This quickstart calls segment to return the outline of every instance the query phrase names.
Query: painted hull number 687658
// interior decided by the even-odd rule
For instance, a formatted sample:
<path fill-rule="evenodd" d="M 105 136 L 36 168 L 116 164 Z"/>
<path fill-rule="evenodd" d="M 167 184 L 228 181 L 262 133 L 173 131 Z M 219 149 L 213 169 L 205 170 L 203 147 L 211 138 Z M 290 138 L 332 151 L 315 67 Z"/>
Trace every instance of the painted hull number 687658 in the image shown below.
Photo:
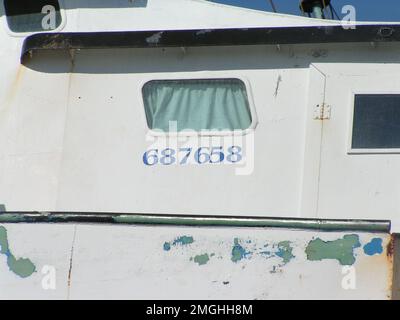
<path fill-rule="evenodd" d="M 176 164 L 183 165 L 191 163 L 200 164 L 216 164 L 225 162 L 230 163 L 238 163 L 243 159 L 242 152 L 242 148 L 238 146 L 229 146 L 226 150 L 221 146 L 217 147 L 202 147 L 194 149 L 189 147 L 177 149 L 167 148 L 162 150 L 156 149 L 152 149 L 145 152 L 143 156 L 143 163 L 148 166 L 153 166 L 159 164 L 168 166 Z"/>

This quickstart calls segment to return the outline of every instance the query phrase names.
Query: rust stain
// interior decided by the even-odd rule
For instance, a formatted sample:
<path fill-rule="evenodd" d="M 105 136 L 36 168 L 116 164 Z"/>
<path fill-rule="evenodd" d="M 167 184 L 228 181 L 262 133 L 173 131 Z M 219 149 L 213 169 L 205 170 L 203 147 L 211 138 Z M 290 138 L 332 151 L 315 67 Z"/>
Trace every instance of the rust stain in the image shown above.
<path fill-rule="evenodd" d="M 72 277 L 73 259 L 74 250 L 75 242 L 76 238 L 77 226 L 75 226 L 73 236 L 71 248 L 69 266 L 67 283 L 68 289 L 68 301 L 70 298 L 70 293 Z"/>
<path fill-rule="evenodd" d="M 398 293 L 396 292 L 398 287 L 395 283 L 395 281 L 398 281 L 395 272 L 396 267 L 395 266 L 395 258 L 394 256 L 395 252 L 396 238 L 396 234 L 391 234 L 390 236 L 390 240 L 387 245 L 386 248 L 386 256 L 389 266 L 389 293 L 388 298 L 391 299 L 398 299 Z"/>
<path fill-rule="evenodd" d="M 392 297 L 393 271 L 393 236 L 387 234 L 380 236 L 384 239 L 383 246 L 384 250 L 382 254 L 371 256 L 366 256 L 365 254 L 363 259 L 360 258 L 355 266 L 357 271 L 358 276 L 357 281 L 364 282 L 368 282 L 371 274 L 378 274 L 384 272 L 385 292 L 387 299 L 391 299 Z"/>
<path fill-rule="evenodd" d="M 393 257 L 394 252 L 395 236 L 396 235 L 392 234 L 391 233 L 390 240 L 387 245 L 386 250 L 386 254 L 388 258 L 388 259 L 392 259 Z"/>
<path fill-rule="evenodd" d="M 12 102 L 19 90 L 21 81 L 22 80 L 26 69 L 23 65 L 19 65 L 15 76 L 13 81 L 12 82 L 10 89 L 9 89 L 5 99 L 5 105 L 7 105 L 11 102 Z"/>
<path fill-rule="evenodd" d="M 388 273 L 388 299 L 392 299 L 393 297 L 393 291 L 394 271 L 394 255 L 395 239 L 395 235 L 391 233 L 390 238 L 390 239 L 386 247 L 386 258 L 388 265 L 389 272 Z"/>
<path fill-rule="evenodd" d="M 59 49 L 61 48 L 66 50 L 71 49 L 72 49 L 73 46 L 69 40 L 70 39 L 64 39 L 62 35 L 58 34 L 52 34 L 51 36 L 47 37 L 46 41 L 42 44 L 40 48 L 34 48 L 26 52 L 24 52 L 23 56 L 21 58 L 21 63 L 24 64 L 28 63 L 29 60 L 32 59 L 33 53 L 39 49 L 42 50 L 50 50 Z"/>

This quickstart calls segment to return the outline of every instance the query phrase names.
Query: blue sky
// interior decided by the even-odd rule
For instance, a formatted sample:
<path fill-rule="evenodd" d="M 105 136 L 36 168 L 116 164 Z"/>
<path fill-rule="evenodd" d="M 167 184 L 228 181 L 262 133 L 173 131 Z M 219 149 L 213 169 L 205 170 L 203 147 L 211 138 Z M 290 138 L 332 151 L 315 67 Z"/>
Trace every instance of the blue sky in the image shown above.
<path fill-rule="evenodd" d="M 400 0 L 332 0 L 332 3 L 339 15 L 343 6 L 348 4 L 352 5 L 356 8 L 357 18 L 358 21 L 400 21 Z M 212 1 L 221 3 L 234 5 L 257 9 L 269 11 L 272 11 L 268 0 L 212 0 Z M 273 0 L 279 12 L 293 14 L 301 14 L 298 8 L 299 0 Z"/>

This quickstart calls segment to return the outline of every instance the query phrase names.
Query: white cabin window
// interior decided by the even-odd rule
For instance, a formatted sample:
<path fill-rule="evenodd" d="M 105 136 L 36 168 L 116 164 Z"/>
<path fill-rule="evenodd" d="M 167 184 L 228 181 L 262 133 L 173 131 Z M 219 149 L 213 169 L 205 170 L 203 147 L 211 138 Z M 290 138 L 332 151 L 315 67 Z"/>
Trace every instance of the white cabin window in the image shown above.
<path fill-rule="evenodd" d="M 352 140 L 352 149 L 400 149 L 400 94 L 356 94 L 354 101 L 353 125 Z"/>
<path fill-rule="evenodd" d="M 185 130 L 204 131 L 227 131 L 244 130 L 250 128 L 252 122 L 252 118 L 248 96 L 245 83 L 241 80 L 237 79 L 188 79 L 186 80 L 159 80 L 151 81 L 145 84 L 142 91 L 148 127 L 153 130 L 160 130 L 166 132 L 171 132 L 170 127 L 170 122 L 176 122 L 176 126 L 174 131 L 180 132 Z"/>
<path fill-rule="evenodd" d="M 60 5 L 58 0 L 4 0 L 4 7 L 7 19 L 7 23 L 10 31 L 16 33 L 38 32 L 42 31 L 44 32 L 57 29 L 61 25 L 62 19 L 60 11 Z"/>

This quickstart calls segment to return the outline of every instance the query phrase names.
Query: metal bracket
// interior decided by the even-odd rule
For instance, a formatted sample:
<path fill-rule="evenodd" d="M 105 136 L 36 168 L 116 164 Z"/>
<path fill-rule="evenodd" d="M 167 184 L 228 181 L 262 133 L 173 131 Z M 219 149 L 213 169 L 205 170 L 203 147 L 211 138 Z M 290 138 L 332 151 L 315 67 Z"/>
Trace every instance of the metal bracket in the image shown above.
<path fill-rule="evenodd" d="M 331 106 L 324 103 L 317 105 L 314 110 L 314 115 L 313 119 L 316 120 L 329 120 L 331 116 Z"/>

